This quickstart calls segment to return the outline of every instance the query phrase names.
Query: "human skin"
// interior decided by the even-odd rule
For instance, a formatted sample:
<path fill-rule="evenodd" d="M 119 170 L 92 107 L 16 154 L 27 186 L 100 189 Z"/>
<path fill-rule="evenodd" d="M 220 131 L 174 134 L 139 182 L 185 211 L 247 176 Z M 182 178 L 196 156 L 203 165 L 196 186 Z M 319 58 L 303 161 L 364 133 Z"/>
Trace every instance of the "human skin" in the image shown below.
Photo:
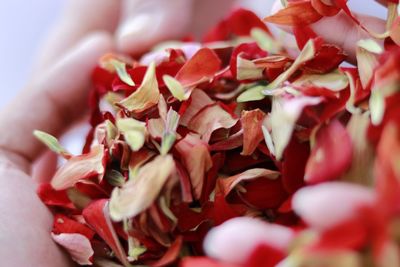
<path fill-rule="evenodd" d="M 36 195 L 35 190 L 36 185 L 32 177 L 32 166 L 37 165 L 35 176 L 47 179 L 54 169 L 54 164 L 50 164 L 50 154 L 42 155 L 44 148 L 32 135 L 33 130 L 40 129 L 59 137 L 84 114 L 90 74 L 99 57 L 106 52 L 117 51 L 134 54 L 143 52 L 154 44 L 160 41 L 181 36 L 189 32 L 201 33 L 225 15 L 221 10 L 230 11 L 226 7 L 233 4 L 233 0 L 210 1 L 178 0 L 132 0 L 120 1 L 98 0 L 70 0 L 38 58 L 32 77 L 18 97 L 0 113 L 0 126 L 2 130 L 0 142 L 0 257 L 2 265 L 20 267 L 24 266 L 61 267 L 73 265 L 65 254 L 55 245 L 50 236 L 52 216 Z M 334 25 L 343 29 L 333 37 L 328 35 L 329 41 L 344 46 L 353 58 L 355 43 L 362 35 L 357 27 L 342 14 L 317 22 L 313 29 L 322 36 Z M 363 17 L 363 21 L 369 26 L 379 30 L 385 25 L 381 20 L 369 17 Z"/>

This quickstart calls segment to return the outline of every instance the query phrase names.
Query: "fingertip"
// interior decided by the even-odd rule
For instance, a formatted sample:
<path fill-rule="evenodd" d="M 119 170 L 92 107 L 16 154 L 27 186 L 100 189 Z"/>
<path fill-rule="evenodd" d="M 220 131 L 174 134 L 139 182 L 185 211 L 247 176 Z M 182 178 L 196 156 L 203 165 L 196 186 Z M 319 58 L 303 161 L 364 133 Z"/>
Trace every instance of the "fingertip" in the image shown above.
<path fill-rule="evenodd" d="M 191 1 L 185 0 L 175 0 L 168 3 L 157 1 L 151 1 L 144 3 L 145 7 L 137 6 L 131 9 L 129 14 L 126 15 L 116 32 L 115 36 L 116 48 L 119 52 L 130 54 L 139 54 L 149 49 L 159 42 L 170 39 L 174 39 L 182 37 L 185 33 L 189 24 L 192 11 L 192 5 Z"/>

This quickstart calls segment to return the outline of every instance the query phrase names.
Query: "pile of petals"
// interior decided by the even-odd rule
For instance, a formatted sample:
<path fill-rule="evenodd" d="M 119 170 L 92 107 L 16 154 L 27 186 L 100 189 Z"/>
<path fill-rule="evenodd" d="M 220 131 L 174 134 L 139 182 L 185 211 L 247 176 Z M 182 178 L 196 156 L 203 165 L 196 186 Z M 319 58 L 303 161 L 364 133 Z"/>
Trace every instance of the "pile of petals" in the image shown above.
<path fill-rule="evenodd" d="M 93 73 L 93 89 L 90 96 L 91 126 L 82 155 L 72 155 L 53 137 L 38 130 L 34 134 L 50 148 L 66 160 L 49 184 L 42 184 L 38 190 L 39 197 L 54 213 L 53 239 L 80 265 L 113 266 L 260 267 L 278 266 L 343 267 L 373 266 L 392 267 L 400 266 L 400 25 L 398 1 L 385 1 L 389 9 L 386 33 L 375 33 L 364 26 L 348 8 L 346 0 L 287 1 L 285 7 L 265 20 L 269 22 L 292 27 L 299 48 L 295 57 L 270 31 L 264 22 L 251 12 L 239 8 L 206 34 L 202 42 L 166 43 L 137 60 L 126 55 L 109 54 L 102 57 Z M 314 33 L 309 25 L 327 16 L 333 16 L 342 11 L 372 37 L 357 42 L 357 65 L 342 64 L 348 57 L 341 47 L 326 42 Z"/>

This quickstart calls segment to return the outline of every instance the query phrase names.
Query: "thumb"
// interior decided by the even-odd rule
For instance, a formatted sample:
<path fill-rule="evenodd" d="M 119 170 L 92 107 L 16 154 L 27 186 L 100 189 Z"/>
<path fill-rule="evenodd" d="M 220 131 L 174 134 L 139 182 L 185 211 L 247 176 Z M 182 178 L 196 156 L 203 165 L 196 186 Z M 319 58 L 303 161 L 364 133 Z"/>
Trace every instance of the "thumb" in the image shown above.
<path fill-rule="evenodd" d="M 0 141 L 0 152 L 11 157 L 18 166 L 26 170 L 30 163 L 34 161 L 43 149 L 43 146 L 33 137 L 32 132 L 37 129 L 56 135 L 61 134 L 73 121 L 85 112 L 90 74 L 97 63 L 100 56 L 113 49 L 112 37 L 105 33 L 93 33 L 76 46 L 56 63 L 53 66 L 47 73 L 43 73 L 40 78 L 34 83 L 29 84 L 27 88 L 4 110 L 0 112 L 0 129 L 4 129 Z"/>
<path fill-rule="evenodd" d="M 116 33 L 116 45 L 118 50 L 125 53 L 136 54 L 143 52 L 152 46 L 161 41 L 169 39 L 182 37 L 186 32 L 190 23 L 192 11 L 193 0 L 172 0 L 168 1 L 158 0 L 149 0 L 145 1 L 137 0 L 125 0 L 123 3 L 121 21 Z"/>

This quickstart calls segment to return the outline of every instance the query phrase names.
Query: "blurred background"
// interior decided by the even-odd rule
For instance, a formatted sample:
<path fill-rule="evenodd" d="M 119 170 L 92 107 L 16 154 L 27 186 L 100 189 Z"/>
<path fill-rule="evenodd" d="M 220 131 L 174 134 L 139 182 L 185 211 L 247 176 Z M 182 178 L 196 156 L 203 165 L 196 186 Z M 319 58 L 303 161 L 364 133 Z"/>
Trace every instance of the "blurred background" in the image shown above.
<path fill-rule="evenodd" d="M 26 84 L 36 53 L 51 27 L 61 12 L 64 5 L 67 0 L 0 0 L 0 109 L 14 97 L 22 87 Z M 381 6 L 371 0 L 350 0 L 349 3 L 352 8 L 357 11 L 381 17 L 385 17 L 385 9 Z M 257 7 L 257 1 L 253 0 L 244 0 L 244 5 L 254 10 L 261 16 L 266 14 L 266 11 Z M 267 1 L 269 6 L 274 0 L 264 0 L 264 6 Z M 112 1 L 121 1 L 119 0 L 109 0 Z"/>
<path fill-rule="evenodd" d="M 59 15 L 66 0 L 34 0 L 30 1 L 22 0 L 1 0 L 0 3 L 0 108 L 10 101 L 25 84 L 27 81 L 36 53 L 51 27 Z"/>

